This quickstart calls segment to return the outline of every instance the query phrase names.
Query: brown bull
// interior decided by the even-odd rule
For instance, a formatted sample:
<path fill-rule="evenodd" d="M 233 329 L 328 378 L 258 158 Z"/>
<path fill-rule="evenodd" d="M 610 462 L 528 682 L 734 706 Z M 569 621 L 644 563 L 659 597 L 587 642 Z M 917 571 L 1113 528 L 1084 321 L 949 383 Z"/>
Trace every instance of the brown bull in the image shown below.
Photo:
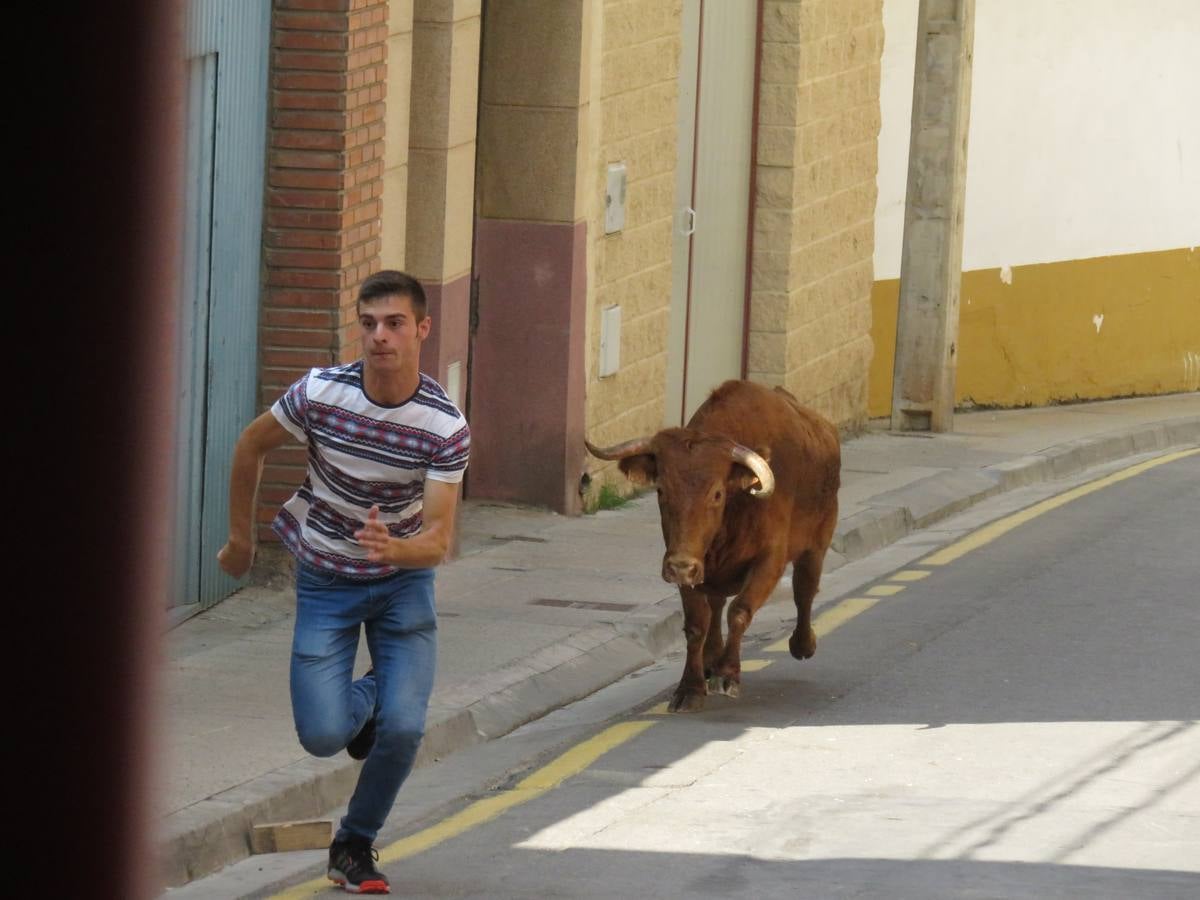
<path fill-rule="evenodd" d="M 837 519 L 837 494 L 840 482 L 840 448 L 836 427 L 781 388 L 770 389 L 750 382 L 728 381 L 716 389 L 684 428 L 667 428 L 651 436 L 607 448 L 587 447 L 599 459 L 619 460 L 620 469 L 634 482 L 657 486 L 665 546 L 661 576 L 679 587 L 684 610 L 687 657 L 683 675 L 668 708 L 672 711 L 699 710 L 709 690 L 736 697 L 740 691 L 740 642 L 753 617 L 776 586 L 790 561 L 793 565 L 793 592 L 799 620 L 788 644 L 795 659 L 806 659 L 814 654 L 817 640 L 810 621 L 812 602 Z M 721 613 L 728 597 L 736 595 L 728 610 L 728 637 L 722 638 Z"/>

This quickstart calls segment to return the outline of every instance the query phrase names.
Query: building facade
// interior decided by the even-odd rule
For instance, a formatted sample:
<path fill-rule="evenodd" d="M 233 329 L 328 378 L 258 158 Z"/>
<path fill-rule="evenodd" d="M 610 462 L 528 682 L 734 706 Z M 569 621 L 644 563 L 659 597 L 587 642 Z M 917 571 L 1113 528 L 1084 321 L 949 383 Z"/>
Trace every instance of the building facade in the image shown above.
<path fill-rule="evenodd" d="M 1200 6 L 1188 0 L 1162 0 L 1150 9 L 1114 0 L 976 0 L 956 390 L 960 407 L 1014 407 L 1200 389 L 1200 115 L 1200 72 L 1194 51 L 1200 40 Z M 885 0 L 878 183 L 872 300 L 873 359 L 870 380 L 870 415 L 889 416 L 909 144 L 918 0 Z"/>
<path fill-rule="evenodd" d="M 841 425 L 856 428 L 867 416 L 883 5 L 881 0 L 284 0 L 247 4 L 224 0 L 191 0 L 229 33 L 244 34 L 233 10 L 255 9 L 261 59 L 262 132 L 245 149 L 262 148 L 261 189 L 242 184 L 229 208 L 262 216 L 256 253 L 260 288 L 236 301 L 245 322 L 202 329 L 212 290 L 194 278 L 189 301 L 198 311 L 183 343 L 204 346 L 186 380 L 195 395 L 204 395 L 215 361 L 238 359 L 237 402 L 197 400 L 189 441 L 206 460 L 187 488 L 198 498 L 179 524 L 192 564 L 178 598 L 192 597 L 225 527 L 227 462 L 238 429 L 307 370 L 356 358 L 354 294 L 365 276 L 383 267 L 405 269 L 425 283 L 435 324 L 421 363 L 465 408 L 474 434 L 466 497 L 535 504 L 574 515 L 591 505 L 604 484 L 627 489 L 613 466 L 588 456 L 583 441 L 614 442 L 683 422 L 720 380 L 739 376 L 784 386 Z M 305 451 L 285 447 L 268 458 L 258 510 L 260 540 L 270 541 L 269 519 L 303 476 Z M 189 144 L 201 147 L 223 128 L 201 101 L 191 101 L 198 129 Z M 226 251 L 206 246 L 197 251 L 197 270 L 224 272 Z M 192 151 L 188 178 L 198 184 L 220 182 L 221 166 L 205 168 Z M 206 602 L 233 588 L 219 573 L 208 572 Z"/>

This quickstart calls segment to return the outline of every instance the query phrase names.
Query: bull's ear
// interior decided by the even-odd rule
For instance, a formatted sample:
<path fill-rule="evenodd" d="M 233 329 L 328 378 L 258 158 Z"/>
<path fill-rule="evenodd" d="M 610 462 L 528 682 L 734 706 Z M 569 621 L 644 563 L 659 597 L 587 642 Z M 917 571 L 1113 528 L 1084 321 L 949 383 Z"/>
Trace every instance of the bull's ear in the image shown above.
<path fill-rule="evenodd" d="M 622 459 L 619 463 L 619 468 L 633 483 L 642 485 L 651 484 L 657 480 L 657 468 L 655 454 L 638 454 Z"/>
<path fill-rule="evenodd" d="M 748 491 L 753 488 L 759 487 L 759 479 L 750 469 L 738 462 L 734 462 L 731 467 L 729 478 L 729 492 Z M 754 452 L 763 458 L 766 462 L 770 463 L 770 447 L 754 448 Z"/>
<path fill-rule="evenodd" d="M 730 493 L 744 492 L 758 486 L 759 482 L 757 477 L 751 470 L 739 463 L 734 462 L 731 466 L 728 489 Z"/>

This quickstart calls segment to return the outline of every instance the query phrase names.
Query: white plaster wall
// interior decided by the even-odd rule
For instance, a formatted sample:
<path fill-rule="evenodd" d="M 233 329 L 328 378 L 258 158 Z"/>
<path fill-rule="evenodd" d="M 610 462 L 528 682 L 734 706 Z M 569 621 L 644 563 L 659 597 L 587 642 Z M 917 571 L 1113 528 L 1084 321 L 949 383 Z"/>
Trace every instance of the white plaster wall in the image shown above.
<path fill-rule="evenodd" d="M 1200 0 L 977 0 L 963 260 L 964 270 L 1051 262 L 1200 245 Z M 881 77 L 881 116 L 875 255 L 875 279 L 899 277 L 918 0 L 884 0 L 885 41 Z"/>

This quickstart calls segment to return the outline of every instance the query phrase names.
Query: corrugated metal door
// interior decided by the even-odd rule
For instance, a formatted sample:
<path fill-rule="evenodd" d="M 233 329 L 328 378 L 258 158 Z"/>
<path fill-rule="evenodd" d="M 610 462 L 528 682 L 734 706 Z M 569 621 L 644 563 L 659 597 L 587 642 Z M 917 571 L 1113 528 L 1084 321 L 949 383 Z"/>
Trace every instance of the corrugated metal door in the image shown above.
<path fill-rule="evenodd" d="M 683 7 L 683 47 L 680 66 L 679 167 L 676 188 L 676 228 L 673 258 L 673 285 L 670 323 L 666 423 L 684 423 L 716 385 L 727 379 L 741 377 L 745 303 L 758 4 L 754 2 L 709 2 L 685 0 Z"/>
<path fill-rule="evenodd" d="M 267 106 L 267 69 L 270 26 L 270 0 L 190 0 L 187 23 L 187 86 L 184 249 L 179 409 L 180 413 L 178 511 L 175 525 L 176 573 L 173 605 L 210 605 L 232 592 L 235 583 L 220 571 L 214 558 L 228 531 L 228 480 L 233 444 L 254 413 L 257 382 L 257 342 Z"/>

